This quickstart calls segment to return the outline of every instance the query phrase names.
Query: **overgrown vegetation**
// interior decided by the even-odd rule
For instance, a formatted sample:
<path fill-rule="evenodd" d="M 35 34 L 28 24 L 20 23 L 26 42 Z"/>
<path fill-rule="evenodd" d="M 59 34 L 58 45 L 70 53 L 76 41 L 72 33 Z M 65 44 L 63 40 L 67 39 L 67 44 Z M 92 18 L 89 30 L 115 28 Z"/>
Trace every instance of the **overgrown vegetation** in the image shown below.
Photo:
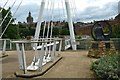
<path fill-rule="evenodd" d="M 120 80 L 120 55 L 116 54 L 111 54 L 113 55 L 108 55 L 104 57 L 103 57 L 96 61 L 92 64 L 92 68 L 90 68 L 94 71 L 98 78 L 104 78 L 106 80 Z"/>

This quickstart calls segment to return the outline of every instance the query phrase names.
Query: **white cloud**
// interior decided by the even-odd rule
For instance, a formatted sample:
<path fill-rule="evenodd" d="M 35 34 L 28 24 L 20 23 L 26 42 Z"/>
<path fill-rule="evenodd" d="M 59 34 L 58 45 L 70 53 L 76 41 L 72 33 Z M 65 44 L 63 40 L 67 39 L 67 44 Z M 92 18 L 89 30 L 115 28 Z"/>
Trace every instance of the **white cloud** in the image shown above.
<path fill-rule="evenodd" d="M 118 12 L 120 15 L 120 0 L 118 3 Z"/>
<path fill-rule="evenodd" d="M 77 14 L 77 19 L 79 19 L 80 21 L 84 20 L 82 21 L 97 19 L 102 19 L 109 18 L 116 15 L 117 13 L 117 2 L 120 0 L 69 0 L 70 4 L 72 8 L 73 13 Z M 23 0 L 23 2 L 15 17 L 16 17 L 18 21 L 25 21 L 25 19 L 27 16 L 29 11 L 31 11 L 32 15 L 33 16 L 35 21 L 37 20 L 39 9 L 40 3 L 41 5 L 41 0 Z M 62 4 L 64 4 L 63 2 L 65 1 L 61 0 L 46 0 L 46 8 L 49 7 L 50 9 L 50 4 L 48 7 L 48 1 L 49 1 L 55 2 L 55 9 L 54 13 L 55 19 L 59 19 L 59 17 L 61 18 L 65 17 L 65 11 L 64 12 L 63 8 L 65 9 L 65 5 Z M 6 8 L 10 7 L 13 4 L 14 0 L 9 0 L 8 5 L 7 3 Z M 15 5 L 12 9 L 12 12 L 14 12 L 18 4 L 19 4 L 21 0 L 17 0 L 16 4 Z M 0 4 L 2 7 L 7 0 L 1 0 L 0 3 Z M 45 16 L 48 17 L 49 17 L 50 13 L 48 12 L 46 12 Z M 64 15 L 62 15 L 63 13 Z"/>

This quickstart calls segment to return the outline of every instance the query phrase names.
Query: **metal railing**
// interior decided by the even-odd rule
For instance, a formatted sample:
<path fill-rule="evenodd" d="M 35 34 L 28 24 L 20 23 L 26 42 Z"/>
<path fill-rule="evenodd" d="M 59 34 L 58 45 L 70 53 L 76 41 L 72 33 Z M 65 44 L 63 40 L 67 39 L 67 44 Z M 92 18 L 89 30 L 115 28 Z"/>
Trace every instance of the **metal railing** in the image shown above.
<path fill-rule="evenodd" d="M 0 46 L 1 49 L 0 50 L 2 51 L 2 55 L 5 55 L 7 49 L 8 50 L 12 50 L 12 44 L 10 39 L 0 39 L 0 44 L 1 48 Z"/>
<path fill-rule="evenodd" d="M 76 39 L 75 41 L 77 42 L 73 43 L 77 45 L 77 50 L 89 50 L 89 49 L 93 43 L 98 43 L 100 41 L 95 41 L 91 39 Z M 105 43 L 110 43 L 114 44 L 116 50 L 120 51 L 120 38 L 111 38 L 110 41 L 101 41 Z M 63 43 L 63 47 L 66 48 L 64 47 L 68 45 L 71 45 L 71 41 L 69 40 L 69 43 L 69 44 L 64 44 L 67 43 L 68 43 L 68 42 L 64 42 L 67 41 L 68 41 L 68 40 L 64 40 Z M 68 50 L 69 49 L 72 50 L 71 47 L 72 46 L 69 46 Z M 63 49 L 63 50 L 67 50 L 67 49 Z"/>
<path fill-rule="evenodd" d="M 54 61 L 54 57 L 56 56 L 56 53 L 58 57 L 59 56 L 61 51 L 62 41 L 62 39 L 58 38 L 54 38 L 50 40 L 48 39 L 46 39 L 42 40 L 44 39 L 34 40 L 27 40 L 17 41 L 13 41 L 11 42 L 16 44 L 16 46 L 18 57 L 19 64 L 20 70 L 21 68 L 24 72 L 24 74 L 26 74 L 28 70 L 40 70 L 40 71 L 42 70 L 42 66 L 43 66 L 49 62 L 52 61 Z M 28 67 L 27 65 L 25 53 L 25 44 L 29 44 L 34 45 L 31 47 L 33 47 L 35 54 L 32 62 Z M 56 45 L 59 45 L 59 49 L 57 53 L 56 47 Z M 38 49 L 38 46 L 42 46 L 40 47 Z M 59 44 L 57 43 L 58 41 L 59 43 Z"/>

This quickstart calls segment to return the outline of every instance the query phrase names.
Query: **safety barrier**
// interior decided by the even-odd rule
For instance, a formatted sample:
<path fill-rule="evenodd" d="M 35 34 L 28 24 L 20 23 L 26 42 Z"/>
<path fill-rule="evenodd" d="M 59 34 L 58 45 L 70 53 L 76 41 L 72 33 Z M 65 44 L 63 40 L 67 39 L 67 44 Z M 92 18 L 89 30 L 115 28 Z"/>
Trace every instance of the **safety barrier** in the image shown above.
<path fill-rule="evenodd" d="M 9 42 L 9 50 L 12 50 L 12 44 L 10 39 L 0 39 L 0 43 L 2 54 L 2 56 L 6 55 L 5 52 L 6 54 L 7 42 L 8 40 Z"/>
<path fill-rule="evenodd" d="M 54 58 L 56 55 L 56 53 L 58 57 L 59 56 L 61 51 L 62 41 L 62 39 L 58 38 L 54 38 L 52 39 L 48 39 L 32 40 L 27 40 L 17 41 L 13 41 L 11 42 L 16 44 L 16 46 L 18 57 L 19 64 L 20 70 L 21 68 L 24 72 L 24 74 L 28 74 L 26 73 L 30 70 L 31 72 L 31 70 L 33 71 L 40 70 L 40 71 L 42 70 L 42 66 L 43 66 L 49 62 L 51 61 L 54 62 Z M 27 65 L 25 53 L 25 49 L 24 45 L 26 44 L 31 44 L 35 52 L 35 54 L 32 62 L 28 67 Z M 59 49 L 57 53 L 56 49 L 56 45 L 58 45 L 59 43 Z"/>

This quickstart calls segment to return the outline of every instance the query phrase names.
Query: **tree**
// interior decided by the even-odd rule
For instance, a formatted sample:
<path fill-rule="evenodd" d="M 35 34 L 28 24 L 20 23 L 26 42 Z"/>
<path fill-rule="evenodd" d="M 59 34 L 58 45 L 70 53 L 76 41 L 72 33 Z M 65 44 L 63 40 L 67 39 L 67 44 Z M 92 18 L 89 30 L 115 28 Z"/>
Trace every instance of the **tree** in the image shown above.
<path fill-rule="evenodd" d="M 20 27 L 19 32 L 21 38 L 25 37 L 30 36 L 30 30 L 27 28 L 21 28 Z"/>
<path fill-rule="evenodd" d="M 18 26 L 16 24 L 13 24 L 9 25 L 9 26 L 5 33 L 4 37 L 12 39 L 16 39 L 20 38 Z"/>
<path fill-rule="evenodd" d="M 112 30 L 113 32 L 112 31 L 113 36 L 111 37 L 116 38 L 120 38 L 120 24 L 115 24 L 117 25 L 112 25 Z"/>
<path fill-rule="evenodd" d="M 53 36 L 56 36 L 60 34 L 60 28 L 56 27 L 53 27 Z"/>
<path fill-rule="evenodd" d="M 63 24 L 65 25 L 63 26 L 62 27 L 62 28 L 60 32 L 60 35 L 70 35 L 68 24 L 67 22 Z"/>
<path fill-rule="evenodd" d="M 63 28 L 61 32 L 61 35 L 69 35 L 69 29 L 67 28 Z"/>
<path fill-rule="evenodd" d="M 17 25 L 12 23 L 16 20 L 12 18 L 12 14 L 9 7 L 7 10 L 5 9 L 2 10 L 2 20 L 4 20 L 4 18 L 5 18 L 5 21 L 3 22 L 3 24 L 2 24 L 2 33 L 8 24 L 10 20 L 11 20 L 10 24 L 2 37 L 2 38 L 18 39 L 19 38 L 19 29 Z M 8 16 L 5 18 L 6 15 Z M 7 14 L 8 14 L 8 15 Z M 12 19 L 12 20 L 11 19 Z M 1 27 L 1 26 L 0 27 Z"/>
<path fill-rule="evenodd" d="M 4 30 L 7 25 L 12 17 L 12 13 L 10 12 L 10 8 L 9 8 L 6 10 L 6 9 L 4 9 L 2 10 L 2 22 L 4 18 L 5 18 L 5 21 L 3 22 L 3 24 L 2 24 L 2 30 Z M 12 24 L 14 22 L 14 19 L 12 19 L 10 24 Z M 7 18 L 6 15 L 7 15 Z M 7 14 L 8 14 L 8 15 Z M 6 17 L 6 18 L 5 17 Z"/>

